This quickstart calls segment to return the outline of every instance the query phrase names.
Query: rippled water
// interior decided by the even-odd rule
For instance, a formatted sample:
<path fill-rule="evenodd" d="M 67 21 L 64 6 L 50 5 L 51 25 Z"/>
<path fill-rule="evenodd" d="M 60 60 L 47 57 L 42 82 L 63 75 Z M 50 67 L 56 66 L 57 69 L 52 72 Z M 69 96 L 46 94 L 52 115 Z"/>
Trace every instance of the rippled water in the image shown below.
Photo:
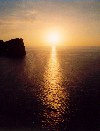
<path fill-rule="evenodd" d="M 99 97 L 100 75 L 100 47 L 79 47 L 71 48 L 73 47 L 61 48 L 57 48 L 53 47 L 51 48 L 47 48 L 41 47 L 43 48 L 32 48 L 34 49 L 28 48 L 27 51 L 27 56 L 23 59 L 12 59 L 0 57 L 0 128 L 9 128 L 18 129 L 23 128 L 37 130 L 57 130 L 61 131 L 65 130 L 72 131 L 80 131 L 99 130 L 99 126 L 98 122 L 99 118 L 99 111 L 98 107 Z"/>

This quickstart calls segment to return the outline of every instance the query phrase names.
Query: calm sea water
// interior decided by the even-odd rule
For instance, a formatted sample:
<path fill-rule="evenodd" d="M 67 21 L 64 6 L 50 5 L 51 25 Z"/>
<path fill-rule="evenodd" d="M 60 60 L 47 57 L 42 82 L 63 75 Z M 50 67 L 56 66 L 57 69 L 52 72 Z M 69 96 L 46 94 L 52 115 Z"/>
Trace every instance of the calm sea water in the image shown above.
<path fill-rule="evenodd" d="M 100 75 L 100 47 L 75 47 L 57 48 L 53 47 L 51 48 L 47 48 L 41 47 L 43 48 L 27 48 L 27 55 L 22 59 L 15 59 L 0 57 L 0 130 L 8 129 L 17 130 L 21 129 L 25 130 L 48 130 L 53 131 L 51 130 L 58 131 L 95 131 L 99 130 L 99 97 Z"/>

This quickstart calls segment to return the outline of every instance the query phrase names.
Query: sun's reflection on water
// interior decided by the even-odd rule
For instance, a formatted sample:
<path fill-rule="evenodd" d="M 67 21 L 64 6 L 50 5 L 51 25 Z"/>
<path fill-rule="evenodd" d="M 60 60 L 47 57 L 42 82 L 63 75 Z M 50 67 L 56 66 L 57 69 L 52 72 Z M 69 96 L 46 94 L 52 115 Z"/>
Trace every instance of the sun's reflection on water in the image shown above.
<path fill-rule="evenodd" d="M 59 124 L 59 122 L 63 121 L 63 117 L 62 116 L 64 113 L 66 105 L 65 106 L 66 102 L 66 93 L 63 87 L 62 86 L 62 76 L 59 63 L 57 57 L 56 51 L 56 47 L 52 47 L 51 57 L 50 57 L 47 67 L 45 71 L 44 77 L 44 81 L 43 98 L 43 104 L 45 105 L 44 118 L 45 118 L 44 123 L 48 125 L 49 123 L 49 127 L 51 124 L 51 126 L 55 126 L 55 125 Z"/>

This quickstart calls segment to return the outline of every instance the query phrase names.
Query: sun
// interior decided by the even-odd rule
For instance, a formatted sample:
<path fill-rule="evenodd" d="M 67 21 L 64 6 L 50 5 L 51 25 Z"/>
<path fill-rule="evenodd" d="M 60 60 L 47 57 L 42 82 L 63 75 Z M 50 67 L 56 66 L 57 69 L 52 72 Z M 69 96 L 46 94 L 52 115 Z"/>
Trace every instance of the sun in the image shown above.
<path fill-rule="evenodd" d="M 57 45 L 60 41 L 60 36 L 59 32 L 49 32 L 47 38 L 49 44 L 52 45 Z"/>

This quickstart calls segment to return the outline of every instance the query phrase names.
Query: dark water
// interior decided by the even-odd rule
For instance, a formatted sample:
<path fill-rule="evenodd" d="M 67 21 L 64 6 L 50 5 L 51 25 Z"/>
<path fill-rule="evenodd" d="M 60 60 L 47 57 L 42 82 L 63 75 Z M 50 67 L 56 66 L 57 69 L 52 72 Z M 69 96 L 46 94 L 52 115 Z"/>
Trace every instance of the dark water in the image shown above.
<path fill-rule="evenodd" d="M 52 47 L 54 48 L 41 48 L 27 49 L 27 56 L 23 59 L 12 59 L 0 57 L 0 130 L 8 129 L 11 130 L 37 130 L 71 131 L 99 131 L 99 97 L 100 75 L 100 47 L 91 47 L 63 48 L 59 48 Z"/>

